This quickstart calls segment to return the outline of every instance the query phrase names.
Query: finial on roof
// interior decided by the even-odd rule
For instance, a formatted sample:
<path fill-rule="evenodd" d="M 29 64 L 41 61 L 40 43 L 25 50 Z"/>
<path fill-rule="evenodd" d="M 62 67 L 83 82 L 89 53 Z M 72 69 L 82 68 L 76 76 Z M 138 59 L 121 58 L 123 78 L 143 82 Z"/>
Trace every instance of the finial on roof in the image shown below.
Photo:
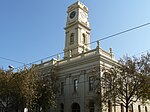
<path fill-rule="evenodd" d="M 98 39 L 97 43 L 97 47 L 100 48 L 100 41 Z"/>
<path fill-rule="evenodd" d="M 110 52 L 112 58 L 114 58 L 114 56 L 112 48 L 109 48 Z"/>
<path fill-rule="evenodd" d="M 60 54 L 57 54 L 57 60 L 60 61 Z"/>

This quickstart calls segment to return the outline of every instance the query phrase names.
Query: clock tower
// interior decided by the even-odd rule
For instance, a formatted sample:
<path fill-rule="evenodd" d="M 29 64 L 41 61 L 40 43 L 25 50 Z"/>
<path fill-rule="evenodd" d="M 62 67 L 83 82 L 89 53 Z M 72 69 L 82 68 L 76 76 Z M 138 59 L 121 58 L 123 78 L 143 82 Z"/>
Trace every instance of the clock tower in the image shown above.
<path fill-rule="evenodd" d="M 77 2 L 68 7 L 67 14 L 67 20 L 65 29 L 66 33 L 65 42 L 64 54 L 64 58 L 73 57 L 90 50 L 90 29 L 91 31 L 88 19 L 88 9 L 84 4 L 79 1 L 77 1 Z"/>

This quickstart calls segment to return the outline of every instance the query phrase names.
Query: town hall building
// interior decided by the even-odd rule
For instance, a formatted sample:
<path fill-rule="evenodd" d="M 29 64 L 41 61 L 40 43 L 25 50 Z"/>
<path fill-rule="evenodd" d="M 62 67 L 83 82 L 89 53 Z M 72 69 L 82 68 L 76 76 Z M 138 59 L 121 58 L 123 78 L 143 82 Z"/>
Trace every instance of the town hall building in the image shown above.
<path fill-rule="evenodd" d="M 93 77 L 95 75 L 99 77 L 101 77 L 105 71 L 103 70 L 104 66 L 106 68 L 110 68 L 113 66 L 118 64 L 114 57 L 111 47 L 108 52 L 104 50 L 100 47 L 100 43 L 98 40 L 95 49 L 91 49 L 90 44 L 90 31 L 91 31 L 89 19 L 88 14 L 89 14 L 88 7 L 83 4 L 82 2 L 78 1 L 68 7 L 67 14 L 67 18 L 65 30 L 65 40 L 64 55 L 61 59 L 59 53 L 57 57 L 58 58 L 53 58 L 52 60 L 39 64 L 40 68 L 45 71 L 47 71 L 50 69 L 58 68 L 57 69 L 54 73 L 58 76 L 60 84 L 60 92 L 58 93 L 57 100 L 57 108 L 52 111 L 57 112 L 99 112 L 100 107 L 99 106 L 95 97 L 97 93 L 95 91 L 94 82 L 95 84 Z M 123 112 L 122 108 L 121 106 L 115 107 L 113 108 L 116 108 L 111 110 L 106 105 L 104 110 L 103 108 L 103 111 L 108 112 Z M 142 111 L 140 112 L 146 112 L 144 111 L 146 110 Z M 138 109 L 137 111 L 134 112 L 138 112 Z"/>

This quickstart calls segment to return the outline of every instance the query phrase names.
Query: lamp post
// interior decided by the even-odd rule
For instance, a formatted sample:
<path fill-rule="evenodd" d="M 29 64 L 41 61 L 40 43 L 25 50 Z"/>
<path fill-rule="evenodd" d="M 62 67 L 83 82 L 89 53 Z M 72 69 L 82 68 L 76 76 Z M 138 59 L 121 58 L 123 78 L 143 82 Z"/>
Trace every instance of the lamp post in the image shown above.
<path fill-rule="evenodd" d="M 9 67 L 9 69 L 13 70 L 15 68 L 11 65 L 7 66 Z"/>

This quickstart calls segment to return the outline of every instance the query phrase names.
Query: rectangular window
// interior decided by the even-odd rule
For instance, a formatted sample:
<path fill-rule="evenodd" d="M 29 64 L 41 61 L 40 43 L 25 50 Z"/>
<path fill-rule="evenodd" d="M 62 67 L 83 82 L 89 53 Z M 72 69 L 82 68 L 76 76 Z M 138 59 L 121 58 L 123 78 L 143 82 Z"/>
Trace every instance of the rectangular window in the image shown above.
<path fill-rule="evenodd" d="M 132 103 L 131 106 L 131 112 L 134 112 L 134 108 Z"/>
<path fill-rule="evenodd" d="M 73 32 L 70 36 L 70 45 L 74 44 L 74 34 Z"/>
<path fill-rule="evenodd" d="M 124 112 L 124 107 L 122 103 L 121 104 L 121 112 Z"/>
<path fill-rule="evenodd" d="M 145 112 L 148 112 L 147 106 L 145 106 Z"/>
<path fill-rule="evenodd" d="M 112 112 L 112 104 L 110 100 L 108 100 L 108 112 Z"/>
<path fill-rule="evenodd" d="M 64 104 L 62 102 L 60 105 L 60 112 L 64 112 Z"/>
<path fill-rule="evenodd" d="M 64 82 L 61 82 L 61 94 L 64 94 Z"/>
<path fill-rule="evenodd" d="M 74 92 L 77 92 L 78 84 L 78 80 L 76 78 L 74 81 Z"/>
<path fill-rule="evenodd" d="M 90 77 L 89 78 L 89 91 L 92 91 L 93 89 L 93 85 L 94 81 L 93 80 L 93 76 L 92 76 Z"/>
<path fill-rule="evenodd" d="M 94 102 L 91 101 L 89 104 L 89 112 L 94 112 Z"/>
<path fill-rule="evenodd" d="M 142 106 L 138 105 L 138 112 L 141 112 L 141 107 Z"/>

